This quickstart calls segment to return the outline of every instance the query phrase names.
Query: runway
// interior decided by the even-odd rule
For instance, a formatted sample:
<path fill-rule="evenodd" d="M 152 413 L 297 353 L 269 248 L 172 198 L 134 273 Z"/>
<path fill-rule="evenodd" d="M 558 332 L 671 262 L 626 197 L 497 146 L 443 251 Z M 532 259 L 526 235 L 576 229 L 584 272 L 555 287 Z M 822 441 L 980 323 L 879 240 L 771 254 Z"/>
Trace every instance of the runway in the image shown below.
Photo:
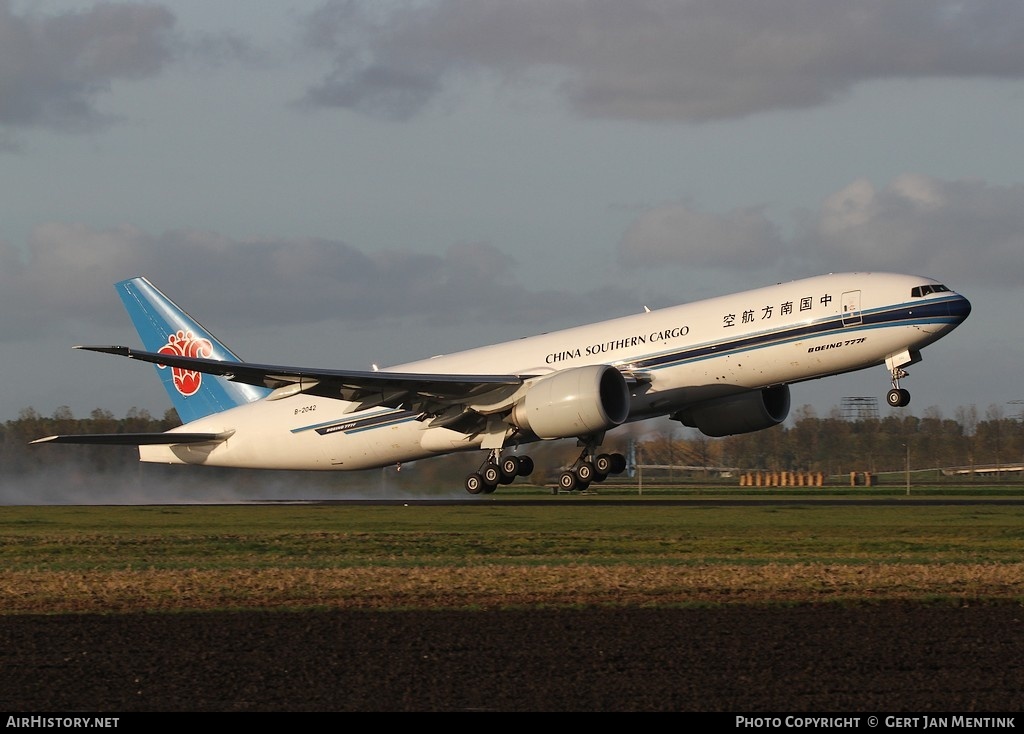
<path fill-rule="evenodd" d="M 606 497 L 582 495 L 560 497 L 494 497 L 468 496 L 464 499 L 454 498 L 424 499 L 408 498 L 304 499 L 256 500 L 246 504 L 266 505 L 287 504 L 314 505 L 390 506 L 473 506 L 483 504 L 489 506 L 563 506 L 620 507 L 624 506 L 719 507 L 796 506 L 800 505 L 833 506 L 1023 506 L 1024 497 L 987 498 L 973 497 L 892 497 L 868 498 L 845 497 L 841 498 L 817 497 L 798 498 L 794 497 L 750 498 L 709 497 L 705 498 L 684 497 Z"/>

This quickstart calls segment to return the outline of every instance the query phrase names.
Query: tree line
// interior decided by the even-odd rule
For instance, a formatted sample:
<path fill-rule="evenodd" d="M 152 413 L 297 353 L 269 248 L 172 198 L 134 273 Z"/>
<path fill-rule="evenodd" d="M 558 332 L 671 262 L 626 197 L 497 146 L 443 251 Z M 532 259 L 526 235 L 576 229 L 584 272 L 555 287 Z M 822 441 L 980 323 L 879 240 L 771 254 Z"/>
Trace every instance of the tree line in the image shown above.
<path fill-rule="evenodd" d="M 885 473 L 913 469 L 1020 465 L 1024 458 L 1024 421 L 1021 416 L 1007 416 L 999 405 L 992 405 L 982 414 L 973 406 L 957 408 L 955 418 L 945 418 L 937 408 L 928 408 L 920 418 L 902 409 L 884 417 L 849 419 L 835 409 L 826 417 L 818 417 L 810 406 L 799 407 L 785 424 L 761 431 L 722 438 L 708 438 L 695 430 L 668 423 L 649 430 L 643 423 L 610 432 L 603 448 L 627 453 L 637 464 L 726 468 L 738 471 L 812 471 L 835 477 L 854 472 Z M 67 465 L 94 472 L 115 472 L 138 464 L 138 452 L 133 446 L 61 445 L 30 445 L 35 438 L 61 433 L 119 433 L 164 431 L 181 424 L 173 409 L 158 417 L 133 408 L 121 419 L 102 409 L 93 410 L 87 418 L 77 418 L 64 406 L 46 417 L 29 407 L 0 427 L 0 476 L 23 475 Z M 416 474 L 420 480 L 461 472 L 481 460 L 479 451 L 417 463 Z M 568 441 L 538 443 L 525 447 L 541 466 L 572 462 L 578 450 Z"/>
<path fill-rule="evenodd" d="M 62 406 L 50 416 L 43 416 L 32 408 L 22 409 L 17 419 L 7 421 L 0 429 L 0 474 L 8 476 L 26 474 L 63 465 L 74 465 L 101 472 L 120 470 L 129 463 L 138 461 L 138 450 L 132 446 L 106 446 L 63 444 L 57 446 L 31 445 L 31 441 L 46 436 L 60 434 L 160 432 L 181 425 L 175 411 L 169 408 L 161 418 L 155 418 L 146 410 L 130 409 L 123 418 L 117 418 L 109 411 L 95 408 L 87 418 L 76 418 L 68 407 Z"/>
<path fill-rule="evenodd" d="M 957 408 L 955 418 L 945 418 L 937 408 L 929 408 L 919 417 L 902 409 L 884 417 L 849 419 L 836 409 L 822 419 L 808 405 L 798 409 L 787 423 L 767 430 L 710 440 L 694 431 L 660 436 L 643 444 L 644 462 L 701 466 L 729 467 L 737 470 L 804 471 L 822 472 L 827 476 L 843 476 L 853 472 L 886 473 L 916 469 L 989 468 L 1021 464 L 1024 459 L 1024 422 L 1020 416 L 1006 416 L 1000 406 L 991 404 L 982 417 L 975 406 Z"/>

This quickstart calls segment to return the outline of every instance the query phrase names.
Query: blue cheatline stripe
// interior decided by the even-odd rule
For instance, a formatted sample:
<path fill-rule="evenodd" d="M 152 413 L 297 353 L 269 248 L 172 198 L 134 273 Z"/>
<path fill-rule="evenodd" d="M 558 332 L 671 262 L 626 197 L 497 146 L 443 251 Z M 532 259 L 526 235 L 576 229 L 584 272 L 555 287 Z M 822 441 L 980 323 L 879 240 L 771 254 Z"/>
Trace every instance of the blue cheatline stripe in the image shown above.
<path fill-rule="evenodd" d="M 724 355 L 732 355 L 810 338 L 826 337 L 830 334 L 844 334 L 903 325 L 947 324 L 956 325 L 961 319 L 957 316 L 951 316 L 949 306 L 963 300 L 958 297 L 923 303 L 903 304 L 899 306 L 861 311 L 862 322 L 856 325 L 843 325 L 842 315 L 780 331 L 768 331 L 729 341 L 718 341 L 690 348 L 629 360 L 629 364 L 640 370 L 662 369 L 686 362 L 695 362 Z"/>

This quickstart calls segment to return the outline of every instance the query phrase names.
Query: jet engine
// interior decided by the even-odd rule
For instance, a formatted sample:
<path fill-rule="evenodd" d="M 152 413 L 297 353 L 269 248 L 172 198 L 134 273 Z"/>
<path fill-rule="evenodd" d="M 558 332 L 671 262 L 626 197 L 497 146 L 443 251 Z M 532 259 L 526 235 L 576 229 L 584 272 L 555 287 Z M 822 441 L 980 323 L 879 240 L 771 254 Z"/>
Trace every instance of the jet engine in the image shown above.
<path fill-rule="evenodd" d="M 629 415 L 630 395 L 625 379 L 616 368 L 606 365 L 592 365 L 557 372 L 538 379 L 513 409 L 509 420 L 518 427 L 532 432 L 541 439 L 552 439 L 584 436 L 612 428 L 624 422 Z"/>
<path fill-rule="evenodd" d="M 781 385 L 718 398 L 674 413 L 670 416 L 688 426 L 697 428 L 707 436 L 719 437 L 756 431 L 771 427 L 785 421 L 790 409 L 790 393 L 788 385 Z"/>

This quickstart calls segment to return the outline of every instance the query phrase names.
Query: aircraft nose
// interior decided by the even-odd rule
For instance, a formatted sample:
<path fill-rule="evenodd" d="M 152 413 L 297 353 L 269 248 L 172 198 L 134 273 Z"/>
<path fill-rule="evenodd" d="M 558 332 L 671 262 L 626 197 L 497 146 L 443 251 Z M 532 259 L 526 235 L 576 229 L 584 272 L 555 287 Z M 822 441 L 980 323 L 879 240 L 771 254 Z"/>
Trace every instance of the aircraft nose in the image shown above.
<path fill-rule="evenodd" d="M 972 308 L 970 301 L 962 296 L 958 295 L 958 297 L 949 303 L 949 308 L 950 316 L 956 319 L 957 323 L 962 323 L 968 317 L 971 312 Z"/>

